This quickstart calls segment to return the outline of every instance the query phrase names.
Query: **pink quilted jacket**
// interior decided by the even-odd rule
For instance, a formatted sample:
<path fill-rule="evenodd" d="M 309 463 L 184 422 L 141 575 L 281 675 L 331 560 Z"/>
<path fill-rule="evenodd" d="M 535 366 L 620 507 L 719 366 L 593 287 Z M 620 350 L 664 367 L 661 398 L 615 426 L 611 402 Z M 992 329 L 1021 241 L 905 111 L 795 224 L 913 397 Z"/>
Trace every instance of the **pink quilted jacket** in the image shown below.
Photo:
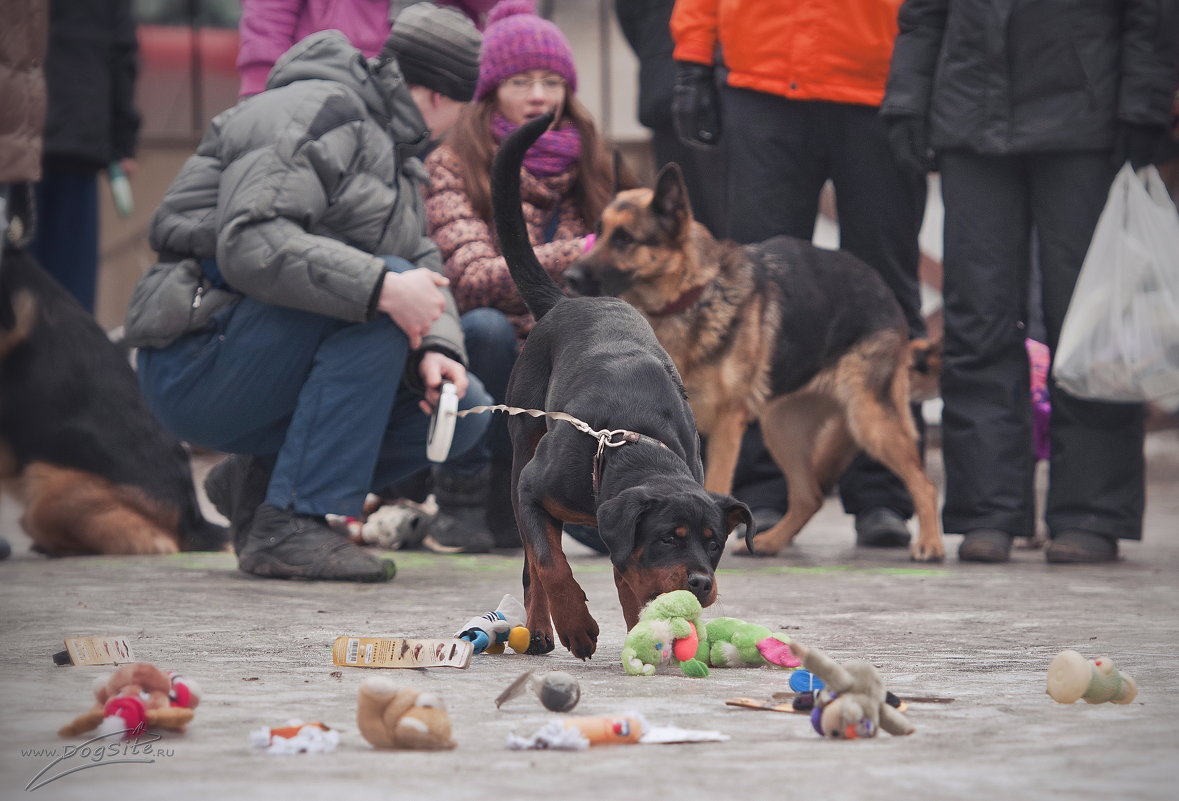
<path fill-rule="evenodd" d="M 466 193 L 457 156 L 443 144 L 430 154 L 426 162 L 430 180 L 426 198 L 428 233 L 438 246 L 444 260 L 444 268 L 461 313 L 475 308 L 490 307 L 503 311 L 512 322 L 521 342 L 535 324 L 510 276 L 505 260 L 493 240 L 491 226 L 476 214 Z M 542 179 L 522 171 L 521 194 L 530 240 L 542 265 L 560 284 L 565 270 L 583 250 L 589 227 L 577 210 L 570 193 L 577 175 L 575 166 L 558 175 Z M 552 242 L 544 243 L 545 233 L 555 213 L 559 216 Z"/>

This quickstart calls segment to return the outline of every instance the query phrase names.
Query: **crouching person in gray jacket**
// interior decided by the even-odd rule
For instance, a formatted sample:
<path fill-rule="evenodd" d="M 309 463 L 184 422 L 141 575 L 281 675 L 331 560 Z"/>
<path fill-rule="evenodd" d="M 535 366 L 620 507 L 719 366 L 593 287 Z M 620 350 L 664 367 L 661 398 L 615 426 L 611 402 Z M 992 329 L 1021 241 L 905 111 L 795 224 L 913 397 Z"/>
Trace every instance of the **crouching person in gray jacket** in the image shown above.
<path fill-rule="evenodd" d="M 214 504 L 230 518 L 241 570 L 260 576 L 385 582 L 396 570 L 325 525 L 325 514 L 360 515 L 366 493 L 423 469 L 429 411 L 445 381 L 455 384 L 463 408 L 493 402 L 476 377 L 468 375 L 461 330 L 437 249 L 426 236 L 420 183 L 426 174 L 415 154 L 446 131 L 474 90 L 481 37 L 469 20 L 452 10 L 420 3 L 401 15 L 380 57 L 367 60 L 336 30 L 313 34 L 286 52 L 269 75 L 268 88 L 215 118 L 198 149 L 175 179 L 151 223 L 150 240 L 162 259 L 137 285 L 126 320 L 129 343 L 137 346 L 140 383 L 152 410 L 175 435 L 191 443 L 233 454 L 205 483 Z M 451 454 L 462 453 L 478 443 L 489 421 L 486 414 L 459 419 Z M 405 82 L 412 62 L 415 85 Z"/>

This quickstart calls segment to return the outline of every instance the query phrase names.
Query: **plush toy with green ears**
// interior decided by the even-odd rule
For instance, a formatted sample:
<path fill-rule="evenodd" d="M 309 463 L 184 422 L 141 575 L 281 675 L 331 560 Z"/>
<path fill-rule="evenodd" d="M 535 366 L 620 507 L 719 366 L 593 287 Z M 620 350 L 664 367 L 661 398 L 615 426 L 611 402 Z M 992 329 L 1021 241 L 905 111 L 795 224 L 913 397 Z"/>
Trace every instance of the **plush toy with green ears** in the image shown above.
<path fill-rule="evenodd" d="M 678 666 L 684 675 L 697 678 L 709 676 L 709 667 L 731 667 L 773 665 L 790 668 L 798 667 L 800 663 L 789 650 L 789 638 L 783 634 L 774 634 L 766 627 L 727 617 L 717 618 L 702 625 L 699 619 L 702 611 L 699 601 L 687 590 L 677 590 L 658 596 L 640 613 L 640 619 L 627 636 L 622 653 L 622 664 L 629 675 L 653 675 L 661 665 Z"/>
<path fill-rule="evenodd" d="M 627 635 L 621 655 L 624 670 L 631 675 L 653 675 L 661 665 L 679 666 L 684 675 L 691 677 L 706 677 L 709 673 L 706 661 L 708 648 L 707 640 L 699 638 L 702 630 L 699 618 L 702 608 L 697 598 L 690 591 L 678 590 L 658 596 L 640 612 L 640 619 Z"/>

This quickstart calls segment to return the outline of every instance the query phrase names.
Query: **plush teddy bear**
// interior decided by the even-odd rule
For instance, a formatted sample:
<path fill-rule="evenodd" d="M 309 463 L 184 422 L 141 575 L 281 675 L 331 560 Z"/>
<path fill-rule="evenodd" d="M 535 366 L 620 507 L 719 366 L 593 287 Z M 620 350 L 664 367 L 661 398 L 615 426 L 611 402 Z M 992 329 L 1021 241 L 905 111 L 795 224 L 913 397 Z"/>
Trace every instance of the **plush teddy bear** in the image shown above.
<path fill-rule="evenodd" d="M 853 739 L 875 737 L 881 728 L 893 735 L 907 735 L 916 730 L 901 713 L 886 702 L 886 691 L 881 677 L 875 667 L 866 662 L 851 662 L 841 665 L 819 650 L 793 642 L 788 646 L 802 662 L 803 667 L 825 681 L 825 687 L 816 693 L 811 718 L 812 726 L 822 736 L 837 739 Z"/>
<path fill-rule="evenodd" d="M 362 736 L 376 748 L 415 750 L 450 750 L 456 745 L 451 739 L 451 725 L 448 713 L 439 698 L 433 694 L 407 688 L 398 688 L 391 679 L 377 676 L 363 681 L 358 691 L 357 723 Z"/>
<path fill-rule="evenodd" d="M 193 717 L 200 698 L 198 684 L 175 673 L 167 672 L 147 663 L 133 663 L 120 666 L 113 674 L 99 678 L 94 685 L 96 704 L 92 709 L 59 730 L 59 736 L 72 737 L 97 729 L 102 736 L 123 732 L 126 739 L 137 736 L 147 728 L 160 728 L 182 732 Z"/>
<path fill-rule="evenodd" d="M 622 654 L 622 664 L 629 675 L 652 675 L 660 665 L 678 666 L 684 675 L 696 678 L 709 676 L 709 667 L 734 667 L 773 664 L 783 667 L 796 667 L 800 664 L 787 649 L 782 657 L 781 650 L 790 639 L 784 634 L 774 634 L 766 627 L 727 617 L 717 618 L 702 625 L 700 621 L 702 609 L 697 598 L 688 590 L 676 590 L 659 596 L 648 604 L 640 614 L 640 620 L 627 635 Z M 770 640 L 777 648 L 769 647 Z"/>

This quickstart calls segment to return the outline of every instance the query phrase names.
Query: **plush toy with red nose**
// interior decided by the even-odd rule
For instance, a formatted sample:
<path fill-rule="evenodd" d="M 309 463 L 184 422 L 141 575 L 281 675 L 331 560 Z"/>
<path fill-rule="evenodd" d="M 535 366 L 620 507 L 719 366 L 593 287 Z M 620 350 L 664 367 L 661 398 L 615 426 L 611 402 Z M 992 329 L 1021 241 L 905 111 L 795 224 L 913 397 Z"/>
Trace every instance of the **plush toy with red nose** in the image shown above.
<path fill-rule="evenodd" d="M 805 668 L 825 682 L 825 687 L 815 694 L 815 703 L 811 717 L 813 727 L 822 736 L 835 739 L 855 739 L 873 737 L 882 729 L 893 735 L 909 735 L 915 730 L 903 714 L 886 702 L 886 692 L 882 678 L 874 666 L 866 662 L 849 662 L 841 665 L 820 650 L 792 642 L 788 646 Z"/>
<path fill-rule="evenodd" d="M 137 736 L 146 730 L 158 728 L 182 732 L 194 716 L 194 710 L 200 699 L 200 691 L 195 682 L 173 672 L 166 672 L 148 663 L 134 663 L 121 666 L 112 674 L 97 681 L 94 688 L 96 702 L 93 708 L 59 730 L 59 736 L 72 737 L 98 729 L 101 736 L 122 733 L 125 740 Z"/>

